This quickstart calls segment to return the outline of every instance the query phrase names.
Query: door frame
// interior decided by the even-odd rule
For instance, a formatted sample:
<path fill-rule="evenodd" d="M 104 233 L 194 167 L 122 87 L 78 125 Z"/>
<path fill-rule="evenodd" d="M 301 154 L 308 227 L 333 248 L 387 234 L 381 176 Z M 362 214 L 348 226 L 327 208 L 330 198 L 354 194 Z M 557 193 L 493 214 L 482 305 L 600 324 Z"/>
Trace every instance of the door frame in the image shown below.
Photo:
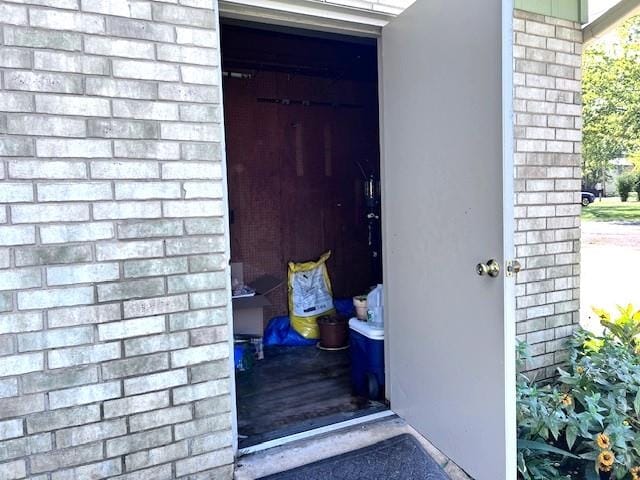
<path fill-rule="evenodd" d="M 235 370 L 234 349 L 235 345 L 233 331 L 232 289 L 231 280 L 231 246 L 229 218 L 227 214 L 227 220 L 224 230 L 224 234 L 226 289 L 228 293 L 226 308 L 226 314 L 228 329 L 228 340 L 229 356 L 228 360 L 229 376 L 229 392 L 231 407 L 231 419 L 232 449 L 236 458 L 238 450 L 238 420 L 236 400 L 236 391 Z M 220 88 L 219 114 L 222 127 L 222 134 L 220 139 L 222 156 L 221 168 L 222 172 L 222 212 L 229 212 L 229 198 L 226 147 L 226 139 L 224 117 L 224 100 L 223 91 L 222 53 L 219 47 L 219 67 L 216 73 L 216 81 Z M 218 46 L 220 46 L 220 13 L 215 16 L 215 32 L 217 32 Z"/>
<path fill-rule="evenodd" d="M 307 0 L 218 0 L 219 8 L 219 16 L 224 18 L 273 25 L 355 36 L 375 38 L 380 36 L 382 27 L 392 19 L 393 15 L 381 12 L 364 10 L 328 3 L 319 3 Z"/>
<path fill-rule="evenodd" d="M 378 63 L 378 80 L 382 78 L 383 65 L 380 44 L 382 28 L 391 17 L 373 12 L 359 12 L 353 9 L 325 4 L 312 8 L 303 1 L 294 2 L 290 1 L 275 2 L 267 0 L 245 0 L 237 1 L 221 0 L 215 28 L 220 32 L 220 18 L 236 19 L 294 28 L 372 38 L 377 39 Z M 514 207 L 514 126 L 513 101 L 513 26 L 514 0 L 502 0 L 502 32 L 501 37 L 502 73 L 502 125 L 503 259 L 515 259 L 514 234 L 515 230 Z M 515 278 L 507 277 L 504 282 L 504 346 L 505 412 L 506 416 L 505 427 L 507 471 L 516 472 L 517 465 L 516 434 L 516 364 L 515 360 L 516 338 L 515 314 L 516 310 L 515 291 Z M 384 162 L 383 134 L 384 122 L 381 82 L 379 81 L 379 95 L 380 163 Z M 233 335 L 230 335 L 230 395 L 235 406 L 235 368 L 233 358 Z M 234 451 L 238 454 L 237 408 L 232 408 L 232 434 Z M 233 309 L 228 308 L 228 328 L 233 331 Z M 230 235 L 228 227 L 225 234 L 227 256 L 230 255 Z M 223 201 L 227 207 L 229 199 L 226 180 L 224 184 Z M 382 231 L 383 257 L 385 248 L 385 222 L 383 216 Z M 226 153 L 223 162 L 223 179 L 227 179 Z M 222 66 L 218 70 L 219 85 L 222 90 Z M 389 360 L 388 341 L 385 345 L 385 363 Z M 387 390 L 389 387 L 389 369 L 385 370 Z M 297 440 L 298 436 L 289 440 L 283 438 L 281 444 Z M 329 17 L 320 15 L 326 10 L 331 10 Z M 224 119 L 224 105 L 221 103 L 221 115 Z M 297 7 L 286 11 L 281 8 L 291 8 L 295 2 Z M 256 451 L 261 449 L 259 445 L 251 448 Z M 223 152 L 226 152 L 223 135 Z M 269 446 L 275 446 L 275 441 L 271 441 Z"/>
<path fill-rule="evenodd" d="M 513 49 L 514 37 L 513 28 L 514 0 L 502 0 L 502 38 L 501 42 L 502 58 L 502 130 L 503 210 L 503 257 L 506 261 L 515 260 L 515 199 L 514 130 L 515 126 L 514 105 L 514 86 Z M 506 472 L 513 472 L 513 479 L 517 474 L 516 363 L 516 289 L 515 276 L 506 276 L 504 283 L 504 342 L 505 408 L 506 468 Z"/>

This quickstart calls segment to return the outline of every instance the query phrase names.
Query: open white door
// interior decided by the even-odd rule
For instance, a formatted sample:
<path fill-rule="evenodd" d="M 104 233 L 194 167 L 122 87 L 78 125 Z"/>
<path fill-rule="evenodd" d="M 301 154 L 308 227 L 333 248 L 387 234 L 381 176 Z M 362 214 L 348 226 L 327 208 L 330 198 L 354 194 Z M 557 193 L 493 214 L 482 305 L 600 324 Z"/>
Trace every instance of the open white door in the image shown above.
<path fill-rule="evenodd" d="M 515 322 L 513 278 L 505 278 L 504 265 L 513 250 L 512 143 L 511 19 L 513 11 L 510 3 L 497 0 L 419 0 L 383 29 L 381 45 L 384 256 L 386 297 L 385 316 L 388 359 L 388 392 L 392 409 L 477 480 L 497 480 L 515 478 Z M 498 276 L 477 275 L 476 264 L 495 258 L 501 268 Z"/>

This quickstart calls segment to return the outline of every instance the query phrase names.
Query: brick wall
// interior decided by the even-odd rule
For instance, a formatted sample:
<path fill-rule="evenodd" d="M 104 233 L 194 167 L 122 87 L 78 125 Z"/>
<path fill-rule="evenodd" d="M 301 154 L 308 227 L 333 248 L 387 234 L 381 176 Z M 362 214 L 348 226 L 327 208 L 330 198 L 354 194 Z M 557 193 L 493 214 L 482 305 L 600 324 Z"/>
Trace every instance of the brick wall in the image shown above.
<path fill-rule="evenodd" d="M 540 378 L 553 377 L 557 365 L 566 359 L 565 341 L 572 333 L 579 320 L 579 277 L 581 158 L 581 34 L 580 24 L 516 10 L 514 21 L 515 39 L 514 50 L 515 124 L 516 256 L 525 268 L 517 277 L 517 334 L 530 344 L 533 357 L 526 367 Z"/>
<path fill-rule="evenodd" d="M 150 1 L 118 0 L 28 0 L 0 3 L 0 401 L 0 479 L 79 480 L 117 477 L 123 480 L 186 478 L 193 480 L 230 477 L 233 460 L 226 301 L 228 292 L 221 129 L 217 19 L 210 0 Z"/>

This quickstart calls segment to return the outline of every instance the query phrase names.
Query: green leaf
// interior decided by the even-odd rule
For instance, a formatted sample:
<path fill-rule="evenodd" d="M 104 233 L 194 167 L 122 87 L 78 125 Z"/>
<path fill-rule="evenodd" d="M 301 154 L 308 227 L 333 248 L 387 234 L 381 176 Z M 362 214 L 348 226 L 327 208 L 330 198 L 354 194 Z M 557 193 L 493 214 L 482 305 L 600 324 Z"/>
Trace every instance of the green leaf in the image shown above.
<path fill-rule="evenodd" d="M 526 473 L 527 469 L 525 460 L 523 455 L 522 452 L 518 452 L 517 461 L 517 467 L 519 472 L 523 474 Z"/>
<path fill-rule="evenodd" d="M 558 454 L 570 458 L 577 459 L 582 458 L 578 456 L 566 451 L 543 442 L 535 441 L 530 440 L 518 439 L 517 444 L 517 449 L 526 449 L 535 451 L 539 451 Z"/>
<path fill-rule="evenodd" d="M 593 312 L 602 320 L 606 321 L 610 321 L 611 317 L 609 313 L 605 310 L 600 308 L 592 307 Z"/>
<path fill-rule="evenodd" d="M 600 350 L 604 344 L 604 340 L 595 338 L 589 338 L 584 341 L 583 348 L 588 352 L 590 351 L 596 353 L 600 351 Z"/>
<path fill-rule="evenodd" d="M 640 390 L 637 391 L 634 401 L 634 410 L 637 416 L 638 415 L 640 414 Z"/>
<path fill-rule="evenodd" d="M 579 458 L 583 459 L 584 460 L 588 460 L 595 461 L 599 453 L 595 451 L 591 451 L 580 455 Z"/>
<path fill-rule="evenodd" d="M 576 377 L 566 376 L 560 376 L 558 380 L 564 384 L 569 385 L 577 385 L 580 381 L 580 379 Z"/>
<path fill-rule="evenodd" d="M 636 415 L 640 415 L 640 391 L 639 389 L 636 393 L 636 397 L 633 401 L 633 409 L 636 413 Z"/>
<path fill-rule="evenodd" d="M 585 480 L 599 480 L 599 476 L 595 469 L 595 465 L 591 464 L 586 464 L 584 472 Z"/>
<path fill-rule="evenodd" d="M 570 450 L 572 449 L 577 437 L 578 433 L 577 429 L 575 426 L 571 425 L 566 428 L 566 438 L 567 444 Z"/>

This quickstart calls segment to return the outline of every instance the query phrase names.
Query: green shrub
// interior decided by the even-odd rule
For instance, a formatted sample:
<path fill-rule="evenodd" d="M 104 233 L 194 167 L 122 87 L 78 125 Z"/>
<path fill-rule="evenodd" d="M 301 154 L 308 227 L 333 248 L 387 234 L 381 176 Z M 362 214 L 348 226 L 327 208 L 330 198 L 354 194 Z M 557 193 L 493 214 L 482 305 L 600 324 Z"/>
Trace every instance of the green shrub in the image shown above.
<path fill-rule="evenodd" d="M 640 475 L 640 313 L 630 306 L 620 309 L 619 319 L 613 320 L 605 311 L 596 311 L 606 331 L 601 337 L 580 329 L 569 342 L 570 356 L 567 370 L 559 369 L 560 377 L 555 384 L 540 386 L 520 374 L 517 383 L 518 457 L 519 478 L 527 480 L 550 480 L 576 478 L 597 479 L 599 474 L 603 478 L 639 480 Z"/>
<path fill-rule="evenodd" d="M 637 196 L 637 200 L 640 201 L 640 172 L 635 172 L 635 189 Z"/>
<path fill-rule="evenodd" d="M 617 180 L 617 186 L 618 192 L 622 202 L 627 202 L 630 192 L 635 191 L 637 187 L 637 176 L 633 173 L 628 172 L 620 175 Z"/>

